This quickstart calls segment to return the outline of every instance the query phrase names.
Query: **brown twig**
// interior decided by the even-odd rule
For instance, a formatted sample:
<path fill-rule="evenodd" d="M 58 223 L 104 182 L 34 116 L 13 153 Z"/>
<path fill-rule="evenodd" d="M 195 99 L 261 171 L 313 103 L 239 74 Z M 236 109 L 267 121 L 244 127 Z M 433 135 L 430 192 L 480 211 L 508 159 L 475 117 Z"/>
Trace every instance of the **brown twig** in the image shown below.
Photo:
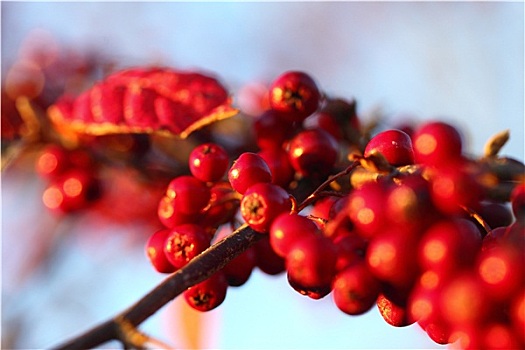
<path fill-rule="evenodd" d="M 136 327 L 188 288 L 208 278 L 221 269 L 229 262 L 247 249 L 263 236 L 245 225 L 243 225 L 229 236 L 218 242 L 196 257 L 187 265 L 171 275 L 155 288 L 128 309 L 90 330 L 56 347 L 55 349 L 83 349 L 92 348 L 112 340 L 122 340 L 122 327 L 123 321 L 126 325 Z"/>

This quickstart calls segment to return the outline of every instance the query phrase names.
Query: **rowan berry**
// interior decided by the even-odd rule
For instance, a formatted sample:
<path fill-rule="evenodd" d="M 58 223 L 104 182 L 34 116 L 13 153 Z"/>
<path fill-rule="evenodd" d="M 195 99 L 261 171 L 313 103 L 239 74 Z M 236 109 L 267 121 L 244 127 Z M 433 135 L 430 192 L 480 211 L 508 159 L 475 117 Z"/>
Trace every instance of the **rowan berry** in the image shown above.
<path fill-rule="evenodd" d="M 380 294 L 376 302 L 378 308 L 381 315 L 386 322 L 391 325 L 397 327 L 404 327 L 410 325 L 414 323 L 414 321 L 409 321 L 407 313 L 406 306 L 398 305 L 389 299 L 383 294 Z"/>
<path fill-rule="evenodd" d="M 438 121 L 430 121 L 418 127 L 413 136 L 413 143 L 415 159 L 416 163 L 420 163 L 433 166 L 443 165 L 460 158 L 462 153 L 462 137 L 458 130 L 453 126 L 444 122 Z"/>
<path fill-rule="evenodd" d="M 348 267 L 336 275 L 333 285 L 333 289 L 332 294 L 335 305 L 343 312 L 350 315 L 358 315 L 363 314 L 370 310 L 374 305 L 381 291 L 381 284 L 370 272 L 364 263 L 358 263 Z"/>
<path fill-rule="evenodd" d="M 269 237 L 268 235 L 264 235 L 261 239 L 252 246 L 256 254 L 256 265 L 260 270 L 266 274 L 271 275 L 277 275 L 285 271 L 285 259 L 275 253 L 270 244 Z"/>
<path fill-rule="evenodd" d="M 270 243 L 274 251 L 281 257 L 286 257 L 291 247 L 296 241 L 305 237 L 316 235 L 319 231 L 315 223 L 304 216 L 298 214 L 285 212 L 276 217 L 271 226 L 269 232 Z"/>
<path fill-rule="evenodd" d="M 206 143 L 196 146 L 191 152 L 189 156 L 189 168 L 192 175 L 201 181 L 206 182 L 215 182 L 221 179 L 227 172 L 229 163 L 229 157 L 227 151 L 221 146 L 215 143 Z"/>
<path fill-rule="evenodd" d="M 253 131 L 256 144 L 261 150 L 282 148 L 283 143 L 292 136 L 292 134 L 295 128 L 293 124 L 282 116 L 280 112 L 270 109 L 261 114 L 253 123 Z"/>
<path fill-rule="evenodd" d="M 321 98 L 321 94 L 317 85 L 311 76 L 306 73 L 298 71 L 289 71 L 282 74 L 274 80 L 269 89 L 269 100 L 271 108 L 282 113 L 289 121 L 301 121 L 316 111 L 320 104 Z"/>
<path fill-rule="evenodd" d="M 244 194 L 240 204 L 240 211 L 243 218 L 250 227 L 256 231 L 261 232 L 268 232 L 273 221 L 279 214 L 291 211 L 291 206 L 290 195 L 282 188 L 274 184 L 261 182 L 249 187 Z"/>
<path fill-rule="evenodd" d="M 167 238 L 171 230 L 165 229 L 161 229 L 152 234 L 149 238 L 145 246 L 146 254 L 151 263 L 155 269 L 157 271 L 161 273 L 173 273 L 176 269 L 169 261 L 166 256 L 164 250 L 166 243 Z"/>
<path fill-rule="evenodd" d="M 288 253 L 285 258 L 286 262 L 286 269 L 290 278 L 298 284 L 306 288 L 330 285 L 333 278 L 336 272 L 336 264 L 337 254 L 335 246 L 332 241 L 325 237 L 320 235 L 314 235 L 312 234 L 296 240 L 288 249 Z"/>
<path fill-rule="evenodd" d="M 273 149 L 264 149 L 257 153 L 267 164 L 271 172 L 272 176 L 272 183 L 284 188 L 287 188 L 294 178 L 294 170 L 291 165 L 289 160 L 288 155 L 282 148 L 275 148 Z"/>
<path fill-rule="evenodd" d="M 173 200 L 173 204 L 177 212 L 189 215 L 198 213 L 207 206 L 211 195 L 210 190 L 206 185 L 206 184 L 194 177 L 189 175 L 183 175 L 175 178 L 169 183 L 166 192 L 166 196 Z"/>
<path fill-rule="evenodd" d="M 332 169 L 338 158 L 338 142 L 328 133 L 321 129 L 311 129 L 302 131 L 295 136 L 289 143 L 288 152 L 291 164 L 295 171 L 301 175 L 307 177 L 322 177 L 327 175 Z"/>
<path fill-rule="evenodd" d="M 270 183 L 272 180 L 272 174 L 270 169 L 261 156 L 251 152 L 245 152 L 240 155 L 231 167 L 228 173 L 228 179 L 233 189 L 242 194 L 244 194 L 248 187 L 258 183 Z"/>
<path fill-rule="evenodd" d="M 225 300 L 228 286 L 227 280 L 222 271 L 217 272 L 209 278 L 191 287 L 183 293 L 186 302 L 193 308 L 199 311 L 203 312 L 212 310 L 219 306 Z"/>
<path fill-rule="evenodd" d="M 196 256 L 202 252 L 210 246 L 210 236 L 203 228 L 195 224 L 183 224 L 174 227 L 170 230 L 165 244 L 164 251 L 168 260 L 174 267 L 178 269 L 184 266 Z"/>
<path fill-rule="evenodd" d="M 414 152 L 410 136 L 401 130 L 391 129 L 379 133 L 372 138 L 365 147 L 364 156 L 367 157 L 374 152 L 378 152 L 382 154 L 389 163 L 394 166 L 400 166 L 414 164 Z"/>

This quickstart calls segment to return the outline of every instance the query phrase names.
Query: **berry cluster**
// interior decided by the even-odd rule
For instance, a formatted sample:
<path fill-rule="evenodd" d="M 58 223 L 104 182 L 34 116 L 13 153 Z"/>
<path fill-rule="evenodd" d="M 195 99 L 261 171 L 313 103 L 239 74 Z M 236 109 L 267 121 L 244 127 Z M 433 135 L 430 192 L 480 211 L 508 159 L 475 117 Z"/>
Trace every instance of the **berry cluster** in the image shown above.
<path fill-rule="evenodd" d="M 418 323 L 435 342 L 442 344 L 457 342 L 461 348 L 517 348 L 525 346 L 525 277 L 521 271 L 525 248 L 525 188 L 522 178 L 496 172 L 489 161 L 471 159 L 464 154 L 461 134 L 453 125 L 438 121 L 383 131 L 368 139 L 363 131 L 353 103 L 326 98 L 308 74 L 292 70 L 279 76 L 268 88 L 269 108 L 253 120 L 253 133 L 258 149 L 231 155 L 217 143 L 202 143 L 189 156 L 189 174 L 177 176 L 169 184 L 159 204 L 158 217 L 165 227 L 152 235 L 146 245 L 147 256 L 157 271 L 169 274 L 180 269 L 230 232 L 230 228 L 239 220 L 261 235 L 261 239 L 210 278 L 186 290 L 183 295 L 190 305 L 200 311 L 212 310 L 224 300 L 228 286 L 240 286 L 246 282 L 255 266 L 270 274 L 286 273 L 291 288 L 315 300 L 331 294 L 335 306 L 348 315 L 360 315 L 376 306 L 387 323 L 399 327 Z M 502 184 L 512 184 L 511 206 L 497 200 L 492 190 Z"/>

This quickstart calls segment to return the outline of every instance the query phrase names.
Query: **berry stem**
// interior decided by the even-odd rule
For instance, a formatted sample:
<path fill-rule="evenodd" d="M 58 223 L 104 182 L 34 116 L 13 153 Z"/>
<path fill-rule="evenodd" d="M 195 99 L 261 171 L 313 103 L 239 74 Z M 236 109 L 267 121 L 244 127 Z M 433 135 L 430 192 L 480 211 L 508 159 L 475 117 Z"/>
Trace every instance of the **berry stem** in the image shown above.
<path fill-rule="evenodd" d="M 314 201 L 318 199 L 318 197 L 322 195 L 324 189 L 328 186 L 334 181 L 342 177 L 347 175 L 360 164 L 359 161 L 355 161 L 343 170 L 338 173 L 331 176 L 320 185 L 319 185 L 315 191 L 310 194 L 307 198 L 303 200 L 301 204 L 298 206 L 296 211 L 299 213 L 301 211 L 309 205 Z"/>
<path fill-rule="evenodd" d="M 246 250 L 263 236 L 247 226 L 243 225 L 230 235 L 212 246 L 194 258 L 191 262 L 171 275 L 156 287 L 128 309 L 90 330 L 56 347 L 55 349 L 67 349 L 92 348 L 111 340 L 117 339 L 125 342 L 129 329 L 134 329 L 152 315 L 188 288 L 205 280 L 221 269 L 229 262 Z M 126 330 L 121 326 L 126 325 Z"/>

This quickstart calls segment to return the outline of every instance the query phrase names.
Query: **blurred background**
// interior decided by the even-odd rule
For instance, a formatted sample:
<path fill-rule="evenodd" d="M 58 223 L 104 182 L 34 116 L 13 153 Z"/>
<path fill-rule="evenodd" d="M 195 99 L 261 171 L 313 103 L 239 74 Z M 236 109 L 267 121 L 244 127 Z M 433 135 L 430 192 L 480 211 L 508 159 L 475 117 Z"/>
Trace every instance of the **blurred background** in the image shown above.
<path fill-rule="evenodd" d="M 359 112 L 365 117 L 379 108 L 392 125 L 401 117 L 422 120 L 438 118 L 452 122 L 463 130 L 469 154 L 481 154 L 485 141 L 496 132 L 509 128 L 512 137 L 501 153 L 524 161 L 524 4 L 520 2 L 266 2 L 262 3 L 130 2 L 105 3 L 101 2 L 1 2 L 2 72 L 4 76 L 30 38 L 47 38 L 33 43 L 54 43 L 68 49 L 99 53 L 119 66 L 161 64 L 180 69 L 202 69 L 215 73 L 234 95 L 250 82 L 269 82 L 287 69 L 308 71 L 326 92 L 334 96 L 357 99 Z M 100 225 L 88 216 L 73 220 L 58 220 L 46 212 L 40 199 L 44 185 L 22 159 L 2 175 L 2 348 L 41 348 L 53 346 L 126 308 L 165 278 L 153 271 L 144 255 L 144 239 L 150 234 L 148 225 Z M 230 288 L 225 303 L 214 311 L 199 316 L 177 300 L 144 323 L 141 329 L 178 348 L 297 349 L 320 348 L 442 348 L 430 340 L 417 325 L 396 329 L 386 324 L 375 308 L 363 316 L 350 317 L 337 310 L 329 297 L 317 302 L 300 296 L 287 285 L 285 276 L 270 277 L 255 271 L 248 283 L 239 289 Z M 105 347 L 118 347 L 119 343 L 107 343 Z"/>

